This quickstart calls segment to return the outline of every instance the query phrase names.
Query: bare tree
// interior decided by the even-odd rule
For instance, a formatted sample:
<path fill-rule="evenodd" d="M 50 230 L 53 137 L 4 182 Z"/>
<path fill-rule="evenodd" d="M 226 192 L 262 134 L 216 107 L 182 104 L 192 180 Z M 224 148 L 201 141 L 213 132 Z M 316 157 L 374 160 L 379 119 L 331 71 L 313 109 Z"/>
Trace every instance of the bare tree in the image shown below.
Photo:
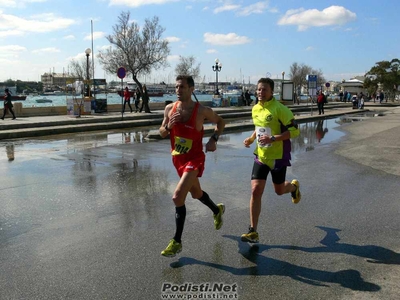
<path fill-rule="evenodd" d="M 88 78 L 92 78 L 92 72 L 91 63 L 90 59 L 88 64 L 87 66 L 87 61 L 86 58 L 82 59 L 83 60 L 78 61 L 74 59 L 71 60 L 69 66 L 69 70 L 71 71 L 71 75 L 74 77 L 78 78 L 81 80 L 86 79 L 87 77 L 87 67 L 88 67 L 89 74 Z"/>
<path fill-rule="evenodd" d="M 154 16 L 151 20 L 146 19 L 143 27 L 140 31 L 138 24 L 130 21 L 130 12 L 122 12 L 118 18 L 118 23 L 113 26 L 113 34 L 105 36 L 111 45 L 108 49 L 99 52 L 99 60 L 106 72 L 112 74 L 117 74 L 117 68 L 124 67 L 129 75 L 130 74 L 142 93 L 143 92 L 142 85 L 138 80 L 138 76 L 150 73 L 152 69 L 157 69 L 168 66 L 167 57 L 170 52 L 168 41 L 161 37 L 165 29 L 159 25 L 159 18 Z"/>
<path fill-rule="evenodd" d="M 322 70 L 316 70 L 311 68 L 313 67 L 303 64 L 299 64 L 295 61 L 290 67 L 290 73 L 289 75 L 294 84 L 296 90 L 298 94 L 302 88 L 306 88 L 307 86 L 307 75 L 317 75 L 317 85 L 319 86 L 325 83 L 325 79 L 323 75 Z"/>
<path fill-rule="evenodd" d="M 200 69 L 200 63 L 196 66 L 195 67 L 196 60 L 194 56 L 185 57 L 181 56 L 179 58 L 180 62 L 176 65 L 175 70 L 176 75 L 191 75 L 195 81 L 198 77 L 199 79 Z"/>

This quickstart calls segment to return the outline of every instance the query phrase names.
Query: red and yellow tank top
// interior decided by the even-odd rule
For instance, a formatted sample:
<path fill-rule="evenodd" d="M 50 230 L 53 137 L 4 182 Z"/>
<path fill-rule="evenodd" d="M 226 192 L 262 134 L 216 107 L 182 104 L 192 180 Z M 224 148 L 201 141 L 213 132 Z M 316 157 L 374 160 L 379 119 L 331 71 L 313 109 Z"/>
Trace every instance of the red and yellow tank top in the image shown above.
<path fill-rule="evenodd" d="M 196 101 L 192 114 L 190 118 L 187 122 L 183 123 L 179 123 L 175 124 L 170 133 L 171 149 L 171 155 L 175 156 L 178 155 L 184 155 L 194 156 L 199 153 L 203 152 L 203 146 L 202 142 L 204 131 L 203 126 L 200 132 L 196 128 L 196 121 L 199 105 Z M 175 113 L 179 101 L 176 101 L 172 109 L 172 113 Z"/>

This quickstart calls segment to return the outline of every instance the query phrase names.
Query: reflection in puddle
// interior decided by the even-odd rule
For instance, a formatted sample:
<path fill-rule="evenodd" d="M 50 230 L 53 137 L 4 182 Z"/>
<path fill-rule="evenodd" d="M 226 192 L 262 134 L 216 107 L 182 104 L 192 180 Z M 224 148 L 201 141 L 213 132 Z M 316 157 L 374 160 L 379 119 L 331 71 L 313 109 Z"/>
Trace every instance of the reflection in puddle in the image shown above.
<path fill-rule="evenodd" d="M 363 120 L 364 119 L 383 115 L 383 113 L 369 112 L 361 112 L 363 113 L 352 115 L 346 115 L 330 119 L 321 119 L 310 122 L 300 123 L 300 136 L 292 140 L 292 153 L 297 153 L 314 150 L 316 146 L 330 143 L 344 136 L 344 132 L 334 129 L 351 122 Z M 221 136 L 219 141 L 224 141 L 232 145 L 242 145 L 243 140 L 247 137 L 251 135 L 252 131 L 247 130 L 240 133 L 232 133 Z"/>
<path fill-rule="evenodd" d="M 35 157 L 39 158 L 46 156 L 55 159 L 59 159 L 61 155 L 66 154 L 71 155 L 86 150 L 108 146 L 150 143 L 146 138 L 150 131 L 156 128 L 143 127 L 142 128 L 128 129 L 121 131 L 95 132 L 56 136 L 45 138 L 25 140 L 19 140 L 14 142 L 0 143 L 0 148 L 4 155 L 2 158 L 7 158 L 8 161 L 13 161 L 15 156 L 18 160 L 30 159 Z M 331 119 L 322 119 L 304 123 L 300 123 L 300 137 L 292 140 L 292 144 L 293 152 L 313 150 L 316 144 L 326 144 L 336 140 L 344 135 L 344 133 L 333 128 L 349 123 L 361 121 L 373 117 L 384 116 L 384 111 L 373 112 L 365 111 L 358 113 L 349 115 L 345 115 Z M 227 142 L 242 146 L 243 139 L 252 133 L 248 129 L 252 127 L 250 118 L 239 118 L 230 120 L 229 123 L 243 124 L 242 132 L 228 133 L 224 134 L 220 139 Z M 120 157 L 120 153 L 114 153 L 111 151 L 106 151 L 106 157 L 109 159 Z M 126 168 L 131 168 L 132 161 L 131 160 Z M 126 160 L 121 163 L 126 165 Z"/>

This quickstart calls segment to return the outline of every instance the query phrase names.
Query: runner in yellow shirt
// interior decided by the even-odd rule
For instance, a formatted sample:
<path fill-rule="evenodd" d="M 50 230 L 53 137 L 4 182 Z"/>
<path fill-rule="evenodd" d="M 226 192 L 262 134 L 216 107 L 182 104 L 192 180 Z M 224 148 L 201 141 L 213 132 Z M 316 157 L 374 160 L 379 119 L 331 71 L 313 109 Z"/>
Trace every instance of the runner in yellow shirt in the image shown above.
<path fill-rule="evenodd" d="M 293 115 L 289 108 L 282 104 L 273 97 L 274 83 L 270 78 L 262 78 L 258 81 L 257 90 L 258 103 L 252 108 L 252 118 L 255 126 L 255 130 L 252 135 L 244 140 L 244 146 L 249 147 L 255 140 L 256 143 L 254 163 L 252 172 L 251 187 L 252 191 L 250 201 L 250 225 L 248 233 L 242 235 L 241 240 L 246 242 L 255 243 L 259 242 L 259 235 L 257 231 L 258 222 L 261 209 L 261 200 L 265 187 L 268 174 L 271 173 L 273 183 L 276 194 L 280 195 L 291 193 L 293 203 L 298 203 L 301 199 L 301 197 L 298 180 L 295 179 L 290 182 L 286 181 L 286 171 L 288 166 L 290 166 L 291 153 L 291 144 L 290 139 L 298 136 L 300 132 Z"/>

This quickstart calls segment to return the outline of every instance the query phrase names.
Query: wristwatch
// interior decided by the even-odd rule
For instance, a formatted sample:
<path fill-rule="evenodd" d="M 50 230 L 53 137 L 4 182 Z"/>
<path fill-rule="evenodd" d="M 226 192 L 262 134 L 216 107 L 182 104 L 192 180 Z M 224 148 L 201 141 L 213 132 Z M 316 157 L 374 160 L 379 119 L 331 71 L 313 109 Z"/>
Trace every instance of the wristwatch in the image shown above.
<path fill-rule="evenodd" d="M 217 133 L 215 133 L 210 137 L 212 138 L 217 142 L 218 142 L 219 136 Z"/>
<path fill-rule="evenodd" d="M 276 137 L 275 136 L 271 136 L 270 139 L 273 143 L 274 142 L 276 141 Z"/>
<path fill-rule="evenodd" d="M 170 132 L 170 128 L 169 130 L 168 125 L 167 123 L 164 127 L 167 132 Z"/>

